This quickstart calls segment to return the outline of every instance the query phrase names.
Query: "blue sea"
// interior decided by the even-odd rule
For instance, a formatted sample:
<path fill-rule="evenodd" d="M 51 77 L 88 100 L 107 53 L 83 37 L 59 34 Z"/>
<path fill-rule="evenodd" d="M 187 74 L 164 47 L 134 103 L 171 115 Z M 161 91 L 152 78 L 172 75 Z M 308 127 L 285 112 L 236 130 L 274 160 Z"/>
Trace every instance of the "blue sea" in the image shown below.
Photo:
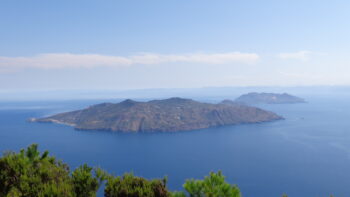
<path fill-rule="evenodd" d="M 326 197 L 333 193 L 337 197 L 350 197 L 350 97 L 334 98 L 333 97 L 307 97 L 308 104 L 260 105 L 259 107 L 273 111 L 283 116 L 285 120 L 265 123 L 230 126 L 185 132 L 171 133 L 117 133 L 102 131 L 78 131 L 68 126 L 45 123 L 32 123 L 26 122 L 27 118 L 44 116 L 60 112 L 83 108 L 104 101 L 98 100 L 35 102 L 0 102 L 0 151 L 11 150 L 18 151 L 33 143 L 38 143 L 41 150 L 48 150 L 54 155 L 70 165 L 72 169 L 84 163 L 94 166 L 98 166 L 116 175 L 120 175 L 126 172 L 132 172 L 137 175 L 149 178 L 168 176 L 169 186 L 172 190 L 181 190 L 183 182 L 188 178 L 202 178 L 211 171 L 222 170 L 228 181 L 238 185 L 244 197 L 278 197 L 285 193 L 290 197 Z"/>

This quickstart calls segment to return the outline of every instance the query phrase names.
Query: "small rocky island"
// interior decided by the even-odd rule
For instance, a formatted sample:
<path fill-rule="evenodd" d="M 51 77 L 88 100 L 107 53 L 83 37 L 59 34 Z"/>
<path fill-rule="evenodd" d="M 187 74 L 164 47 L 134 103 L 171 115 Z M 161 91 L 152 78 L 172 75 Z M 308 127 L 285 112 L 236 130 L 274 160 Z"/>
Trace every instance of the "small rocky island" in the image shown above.
<path fill-rule="evenodd" d="M 232 125 L 246 123 L 257 123 L 283 119 L 281 117 L 272 112 L 267 111 L 254 107 L 225 102 L 217 104 L 213 104 L 198 102 L 190 99 L 176 98 L 161 100 L 154 100 L 146 102 L 139 102 L 128 99 L 119 103 L 105 103 L 94 105 L 85 109 L 69 112 L 62 113 L 48 117 L 35 119 L 31 119 L 31 121 L 38 122 L 47 122 L 65 124 L 72 126 L 77 129 L 88 130 L 105 130 L 125 132 L 170 132 L 191 130 L 228 125 Z"/>
<path fill-rule="evenodd" d="M 271 93 L 259 93 L 253 92 L 251 93 L 250 93 L 242 95 L 235 100 L 235 102 L 247 104 L 288 104 L 301 103 L 305 103 L 305 100 L 301 98 L 285 93 L 281 94 Z"/>

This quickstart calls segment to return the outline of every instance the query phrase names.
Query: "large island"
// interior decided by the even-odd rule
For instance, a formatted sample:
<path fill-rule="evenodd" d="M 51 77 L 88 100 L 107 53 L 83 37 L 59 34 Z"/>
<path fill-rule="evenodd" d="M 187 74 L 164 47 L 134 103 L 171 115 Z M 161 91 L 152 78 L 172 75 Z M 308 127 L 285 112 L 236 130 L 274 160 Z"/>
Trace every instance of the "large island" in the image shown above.
<path fill-rule="evenodd" d="M 77 129 L 88 130 L 105 130 L 125 132 L 153 132 L 157 131 L 164 132 L 168 132 L 192 130 L 227 125 L 232 125 L 246 123 L 257 123 L 283 119 L 281 117 L 272 112 L 266 111 L 258 108 L 236 104 L 224 104 L 226 103 L 213 104 L 198 102 L 190 99 L 176 98 L 161 100 L 154 100 L 146 102 L 139 102 L 128 99 L 119 103 L 104 103 L 92 106 L 82 110 L 73 111 L 42 118 L 32 119 L 32 121 L 39 122 L 50 122 L 70 125 Z"/>

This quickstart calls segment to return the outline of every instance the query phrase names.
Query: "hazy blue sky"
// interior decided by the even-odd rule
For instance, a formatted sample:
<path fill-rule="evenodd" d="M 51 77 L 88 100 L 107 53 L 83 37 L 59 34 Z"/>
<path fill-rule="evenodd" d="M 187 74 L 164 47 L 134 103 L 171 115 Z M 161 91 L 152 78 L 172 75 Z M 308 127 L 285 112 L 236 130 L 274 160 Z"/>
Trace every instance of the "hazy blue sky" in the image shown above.
<path fill-rule="evenodd" d="M 127 0 L 121 1 L 113 0 L 61 0 L 57 1 L 37 0 L 0 0 L 0 90 L 41 89 L 111 89 L 225 86 L 275 85 L 282 86 L 315 85 L 350 85 L 349 51 L 350 47 L 350 1 L 295 0 L 291 1 L 278 0 L 274 1 L 196 0 L 149 0 L 145 1 Z"/>

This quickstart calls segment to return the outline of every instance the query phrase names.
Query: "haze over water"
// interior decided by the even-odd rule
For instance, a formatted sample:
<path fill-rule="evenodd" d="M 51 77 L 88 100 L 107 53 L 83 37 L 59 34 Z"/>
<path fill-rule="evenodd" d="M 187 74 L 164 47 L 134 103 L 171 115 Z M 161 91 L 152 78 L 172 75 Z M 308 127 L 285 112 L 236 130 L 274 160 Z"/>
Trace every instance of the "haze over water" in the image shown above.
<path fill-rule="evenodd" d="M 73 169 L 83 163 L 101 167 L 117 175 L 131 171 L 138 175 L 150 178 L 168 176 L 170 190 L 180 190 L 182 184 L 186 178 L 201 178 L 211 171 L 222 170 L 229 182 L 237 184 L 245 197 L 264 196 L 281 196 L 284 192 L 293 197 L 328 196 L 332 194 L 339 196 L 350 196 L 350 189 L 348 181 L 350 177 L 350 123 L 348 119 L 350 112 L 349 96 L 345 97 L 319 97 L 306 97 L 308 103 L 303 104 L 279 105 L 261 105 L 260 107 L 270 110 L 286 118 L 284 120 L 259 124 L 249 124 L 206 129 L 188 132 L 168 133 L 144 133 L 130 134 L 95 131 L 77 131 L 68 126 L 52 124 L 29 123 L 25 121 L 31 117 L 39 117 L 58 112 L 82 108 L 101 101 L 91 101 L 31 102 L 0 102 L 0 150 L 18 150 L 34 143 L 38 143 L 41 150 L 47 150 L 69 164 Z"/>

